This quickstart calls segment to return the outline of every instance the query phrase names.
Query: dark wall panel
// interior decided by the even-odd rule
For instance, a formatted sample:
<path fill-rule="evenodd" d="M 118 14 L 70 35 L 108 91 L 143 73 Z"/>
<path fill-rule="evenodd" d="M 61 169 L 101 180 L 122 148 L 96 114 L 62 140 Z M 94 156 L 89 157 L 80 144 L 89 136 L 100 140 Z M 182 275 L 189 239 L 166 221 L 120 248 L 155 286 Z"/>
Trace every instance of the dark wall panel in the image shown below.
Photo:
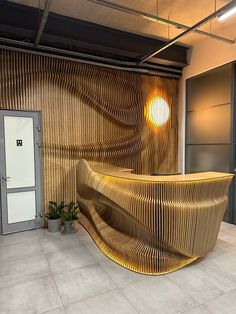
<path fill-rule="evenodd" d="M 229 103 L 225 105 L 204 108 L 197 110 L 192 111 L 187 113 L 188 122 L 187 125 L 187 144 L 205 144 L 228 143 L 229 145 L 230 139 L 230 120 L 231 104 Z"/>
<path fill-rule="evenodd" d="M 231 102 L 231 65 L 227 65 L 222 67 L 212 70 L 211 71 L 190 79 L 188 80 L 187 107 L 187 111 L 194 110 L 204 109 L 207 107 L 218 105 Z"/>
<path fill-rule="evenodd" d="M 232 135 L 232 90 L 232 64 L 228 64 L 187 80 L 186 129 L 186 165 L 185 169 L 187 173 L 207 171 L 211 171 L 232 172 Z M 225 218 L 228 222 L 233 222 L 234 205 L 232 201 L 234 192 L 231 187 L 230 198 L 228 208 Z"/>
<path fill-rule="evenodd" d="M 187 145 L 186 149 L 186 153 L 188 157 L 186 161 L 186 168 L 190 170 L 187 172 L 191 172 L 214 171 L 218 171 L 227 172 L 229 171 L 230 151 L 230 145 Z"/>

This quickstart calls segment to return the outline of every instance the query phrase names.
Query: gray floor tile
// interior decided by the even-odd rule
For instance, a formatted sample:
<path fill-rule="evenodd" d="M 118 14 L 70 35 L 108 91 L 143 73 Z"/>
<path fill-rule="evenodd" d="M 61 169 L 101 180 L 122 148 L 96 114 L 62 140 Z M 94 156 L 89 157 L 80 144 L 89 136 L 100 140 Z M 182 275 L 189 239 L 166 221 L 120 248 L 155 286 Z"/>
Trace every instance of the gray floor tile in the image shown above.
<path fill-rule="evenodd" d="M 167 275 L 168 278 L 177 285 L 184 290 L 196 300 L 200 303 L 203 303 L 216 297 L 223 293 L 228 292 L 236 288 L 236 283 L 227 278 L 226 278 L 215 271 L 213 271 L 205 267 L 201 266 L 201 262 L 196 263 L 198 264 L 193 264 L 181 269 Z"/>
<path fill-rule="evenodd" d="M 36 240 L 36 241 L 43 237 L 44 231 L 44 229 L 34 229 L 36 230 L 32 230 L 21 232 L 16 233 L 2 236 L 0 234 L 0 246 L 5 245 L 10 245 L 24 242 L 28 241 L 32 241 L 32 239 Z"/>
<path fill-rule="evenodd" d="M 236 228 L 230 228 L 226 230 L 225 229 L 225 234 L 228 234 L 234 236 L 236 239 Z"/>
<path fill-rule="evenodd" d="M 40 253 L 33 256 L 18 260 L 4 262 L 0 263 L 0 287 L 12 285 L 25 280 L 33 279 L 49 275 L 51 274 L 46 258 L 44 254 Z"/>
<path fill-rule="evenodd" d="M 109 260 L 105 262 L 101 262 L 100 264 L 104 270 L 116 284 L 117 286 L 121 287 L 125 287 L 133 283 L 134 283 L 147 279 L 146 275 L 139 274 L 129 270 L 121 266 L 110 260 Z"/>
<path fill-rule="evenodd" d="M 27 314 L 42 313 L 62 306 L 62 304 L 59 296 L 54 282 L 51 277 L 46 277 L 35 280 L 29 281 L 19 284 L 5 288 L 0 288 L 0 314 Z"/>
<path fill-rule="evenodd" d="M 231 244 L 229 239 L 230 235 L 226 235 L 226 237 L 224 232 L 224 235 L 218 238 L 216 242 L 215 246 L 211 252 L 209 253 L 208 254 L 205 258 L 213 258 L 218 255 L 230 252 L 233 250 L 235 250 L 235 248 L 234 244 Z"/>
<path fill-rule="evenodd" d="M 218 241 L 218 240 L 222 240 L 222 244 L 225 244 L 225 241 L 227 244 L 227 242 L 230 237 L 234 237 L 232 235 L 226 232 L 223 232 L 219 233 L 216 244 Z M 230 242 L 229 243 L 230 245 Z M 234 244 L 235 246 L 235 243 Z"/>
<path fill-rule="evenodd" d="M 64 304 L 69 304 L 73 302 L 93 296 L 104 292 L 113 289 L 114 285 L 107 275 L 103 270 L 100 265 L 96 264 L 98 265 L 93 265 L 77 269 L 59 274 L 54 275 L 55 280 L 60 294 L 62 298 Z"/>
<path fill-rule="evenodd" d="M 143 281 L 133 284 L 123 289 L 122 290 L 125 295 L 135 307 L 139 313 L 147 314 L 155 314 L 159 313 L 162 314 L 173 314 L 180 313 L 187 310 L 192 308 L 198 304 L 197 302 L 181 289 L 173 283 L 166 277 L 162 276 L 153 277 Z"/>
<path fill-rule="evenodd" d="M 89 233 L 84 230 L 83 235 L 82 234 L 81 239 L 85 245 L 88 245 L 95 244 L 93 240 L 90 236 Z"/>
<path fill-rule="evenodd" d="M 236 262 L 236 252 L 231 252 L 233 253 L 228 253 L 222 254 L 213 258 L 209 258 L 209 259 L 206 258 L 200 263 L 215 272 L 219 274 L 220 274 L 226 278 L 230 279 L 232 281 L 236 282 L 236 266 L 235 268 Z"/>
<path fill-rule="evenodd" d="M 182 313 L 183 314 L 208 314 L 210 313 L 207 309 L 202 306 L 198 306 L 196 307 L 191 309 L 187 311 Z"/>
<path fill-rule="evenodd" d="M 70 236 L 58 234 L 58 235 L 44 237 L 40 242 L 43 250 L 46 254 L 59 251 L 62 250 L 75 247 L 83 246 L 82 242 L 81 241 L 77 235 Z"/>
<path fill-rule="evenodd" d="M 0 262 L 0 314 L 31 314 L 35 313 L 54 314 L 65 314 L 65 310 L 62 306 L 58 290 L 69 314 L 74 313 L 84 313 L 89 314 L 98 313 L 133 313 L 134 306 L 139 313 L 152 314 L 178 313 L 189 314 L 225 314 L 236 313 L 236 267 L 236 226 L 222 223 L 219 238 L 213 251 L 198 264 L 191 265 L 168 275 L 160 276 L 147 276 L 134 273 L 114 263 L 99 250 L 85 230 L 81 226 L 77 234 L 64 236 L 59 233 L 54 234 L 42 229 L 4 236 L 0 236 Z M 52 279 L 50 268 L 53 272 L 57 287 Z M 121 292 L 115 287 L 120 287 Z M 95 265 L 95 261 L 101 263 Z M 202 302 L 201 306 L 197 301 Z"/>
<path fill-rule="evenodd" d="M 98 262 L 105 262 L 110 260 L 96 245 L 94 242 L 90 242 L 90 243 L 83 242 L 84 244 L 94 257 Z"/>
<path fill-rule="evenodd" d="M 225 231 L 233 228 L 234 230 L 235 226 L 235 225 L 224 222 L 222 222 L 220 227 L 220 231 Z"/>
<path fill-rule="evenodd" d="M 89 236 L 90 237 L 88 233 L 82 226 L 82 225 L 79 224 L 78 236 L 79 235 L 81 237 L 88 237 Z"/>
<path fill-rule="evenodd" d="M 33 239 L 25 241 L 18 243 L 1 246 L 0 247 L 1 251 L 0 258 L 0 263 L 4 261 L 8 261 L 32 256 L 32 255 L 37 253 L 42 252 L 42 248 L 41 248 L 39 240 L 33 238 Z"/>
<path fill-rule="evenodd" d="M 231 292 L 214 299 L 212 301 L 208 302 L 204 305 L 209 312 L 213 314 L 235 314 L 236 312 L 236 290 L 235 290 Z"/>
<path fill-rule="evenodd" d="M 236 245 L 236 235 L 233 235 L 228 233 L 224 233 L 222 237 L 222 234 L 219 238 L 217 242 L 217 246 L 219 241 L 220 243 L 221 241 L 221 245 L 220 246 L 227 249 L 229 251 L 231 251 L 233 248 L 235 251 Z"/>
<path fill-rule="evenodd" d="M 52 310 L 42 313 L 43 314 L 66 314 L 66 312 L 64 308 L 65 307 L 62 307 Z"/>
<path fill-rule="evenodd" d="M 48 261 L 51 269 L 53 273 L 60 273 L 77 268 L 97 263 L 94 257 L 85 246 L 80 245 L 79 247 L 72 248 L 54 252 L 46 255 Z"/>
<path fill-rule="evenodd" d="M 66 310 L 67 314 L 132 314 L 137 313 L 133 306 L 129 302 L 118 290 L 113 290 L 100 295 L 77 302 L 70 305 L 66 306 Z"/>

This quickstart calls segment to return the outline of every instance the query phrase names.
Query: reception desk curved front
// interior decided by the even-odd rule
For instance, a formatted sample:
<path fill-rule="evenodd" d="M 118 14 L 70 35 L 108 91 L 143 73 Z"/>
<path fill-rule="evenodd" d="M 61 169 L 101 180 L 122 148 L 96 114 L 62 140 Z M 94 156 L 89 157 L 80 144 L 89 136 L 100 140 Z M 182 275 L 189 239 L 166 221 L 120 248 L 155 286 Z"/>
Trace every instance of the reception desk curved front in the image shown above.
<path fill-rule="evenodd" d="M 161 274 L 170 272 L 180 268 L 207 254 L 214 247 L 227 204 L 227 194 L 233 175 L 226 173 L 209 172 L 183 175 L 160 176 L 132 175 L 131 170 L 79 160 L 77 170 L 77 187 L 78 199 L 81 209 L 80 222 L 85 228 L 98 246 L 106 255 L 119 264 L 134 271 L 147 274 Z"/>

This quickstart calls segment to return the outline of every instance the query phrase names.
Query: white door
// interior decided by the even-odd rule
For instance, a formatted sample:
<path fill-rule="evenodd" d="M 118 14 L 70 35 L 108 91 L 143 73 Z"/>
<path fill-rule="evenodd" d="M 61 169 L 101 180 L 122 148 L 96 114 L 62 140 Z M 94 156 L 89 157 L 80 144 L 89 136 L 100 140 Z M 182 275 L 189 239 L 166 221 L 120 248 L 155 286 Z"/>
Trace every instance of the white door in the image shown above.
<path fill-rule="evenodd" d="M 4 234 L 37 228 L 41 226 L 41 156 L 39 112 L 15 111 L 0 110 L 0 164 L 1 186 L 1 197 L 2 233 Z"/>

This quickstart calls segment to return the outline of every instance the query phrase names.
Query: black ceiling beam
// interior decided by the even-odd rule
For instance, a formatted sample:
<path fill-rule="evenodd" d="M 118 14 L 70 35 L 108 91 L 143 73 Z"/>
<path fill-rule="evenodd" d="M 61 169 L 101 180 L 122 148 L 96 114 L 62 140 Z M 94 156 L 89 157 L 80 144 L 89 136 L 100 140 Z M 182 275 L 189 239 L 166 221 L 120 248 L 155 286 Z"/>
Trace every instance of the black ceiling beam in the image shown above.
<path fill-rule="evenodd" d="M 43 12 L 43 16 L 42 16 L 40 24 L 35 40 L 34 45 L 35 43 L 35 47 L 37 47 L 39 43 L 44 30 L 44 28 L 46 24 L 48 17 L 49 12 L 52 1 L 53 0 L 46 0 L 45 7 Z"/>
<path fill-rule="evenodd" d="M 168 42 L 164 44 L 155 51 L 144 56 L 140 59 L 138 63 L 142 63 L 146 62 L 150 59 L 161 53 L 163 53 L 166 49 L 171 47 L 178 41 L 182 38 L 186 36 L 196 30 L 210 21 L 228 10 L 232 9 L 236 4 L 236 0 L 234 0 L 214 12 L 192 26 L 190 27 Z"/>
<path fill-rule="evenodd" d="M 18 41 L 0 37 L 0 50 L 3 49 L 24 52 L 52 57 L 60 59 L 74 61 L 82 63 L 89 64 L 100 65 L 100 66 L 113 68 L 142 73 L 153 75 L 166 76 L 177 78 L 181 77 L 181 70 L 163 66 L 158 65 L 152 66 L 149 64 L 145 64 L 140 67 L 137 67 L 135 62 L 120 61 L 113 59 L 92 55 L 80 53 L 73 51 L 64 50 L 46 46 L 39 45 L 37 50 L 33 43 Z"/>
<path fill-rule="evenodd" d="M 41 45 L 72 51 L 92 54 L 100 56 L 116 58 L 117 60 L 138 61 L 144 55 L 150 51 L 157 49 L 163 45 L 165 41 L 157 39 L 145 37 L 99 25 L 67 17 L 50 12 L 40 41 Z M 0 0 L 0 37 L 4 37 L 27 42 L 34 43 L 36 34 L 39 27 L 39 14 L 42 15 L 44 11 L 31 7 L 9 2 L 4 0 Z M 175 45 L 159 56 L 151 59 L 149 64 L 160 64 L 170 66 L 174 68 L 181 68 L 187 64 L 187 53 L 188 47 L 180 45 Z"/>
<path fill-rule="evenodd" d="M 183 24 L 169 19 L 164 18 L 160 16 L 146 12 L 141 11 L 134 8 L 133 7 L 129 7 L 116 3 L 105 0 L 86 0 L 95 4 L 99 5 L 111 8 L 111 9 L 116 10 L 120 12 L 123 12 L 137 16 L 150 21 L 163 24 L 167 26 L 171 26 L 180 29 L 189 29 L 189 26 Z M 230 44 L 234 44 L 234 40 L 232 40 L 228 38 L 220 36 L 211 32 L 204 31 L 197 29 L 193 31 L 204 36 L 207 36 L 221 41 Z"/>

